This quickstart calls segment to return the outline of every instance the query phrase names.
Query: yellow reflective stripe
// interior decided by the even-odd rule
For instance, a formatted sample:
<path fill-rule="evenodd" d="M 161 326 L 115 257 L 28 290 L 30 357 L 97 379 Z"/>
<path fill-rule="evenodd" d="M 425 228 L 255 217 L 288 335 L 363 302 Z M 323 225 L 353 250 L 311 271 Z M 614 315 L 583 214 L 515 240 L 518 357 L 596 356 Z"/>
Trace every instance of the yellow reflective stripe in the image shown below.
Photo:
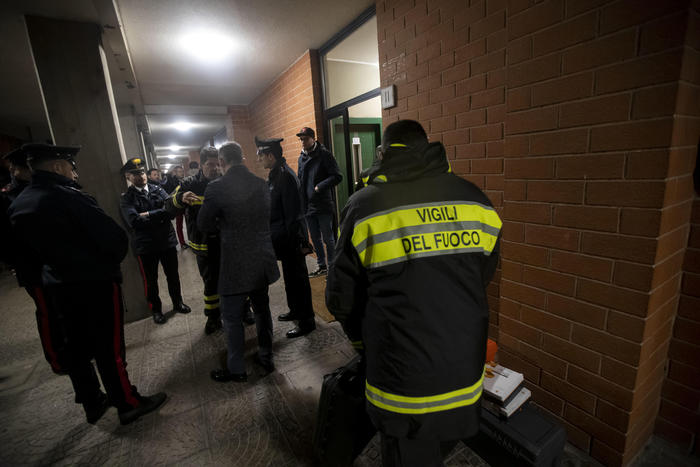
<path fill-rule="evenodd" d="M 476 383 L 468 387 L 445 393 L 431 396 L 415 397 L 398 395 L 383 391 L 373 386 L 367 381 L 365 394 L 369 402 L 376 406 L 386 410 L 398 413 L 411 414 L 422 414 L 450 410 L 456 408 L 474 404 L 478 400 L 482 393 L 482 388 L 484 375 L 483 372 L 480 378 Z"/>
<path fill-rule="evenodd" d="M 188 241 L 188 245 L 192 248 L 199 251 L 208 251 L 208 248 L 207 244 L 198 244 L 191 242 L 193 241 Z"/>
<path fill-rule="evenodd" d="M 204 196 L 201 196 L 195 195 L 197 198 L 197 200 L 192 202 L 191 205 L 199 205 L 203 204 L 204 198 Z"/>
<path fill-rule="evenodd" d="M 367 184 L 369 180 L 369 176 L 365 176 L 367 177 L 362 177 L 362 181 L 365 185 Z"/>
<path fill-rule="evenodd" d="M 363 265 L 369 268 L 378 267 L 414 258 L 432 256 L 473 252 L 481 252 L 488 255 L 493 251 L 501 228 L 502 222 L 493 208 L 473 202 L 463 201 L 446 201 L 405 206 L 377 213 L 360 220 L 355 226 L 351 240 Z"/>
<path fill-rule="evenodd" d="M 218 302 L 214 304 L 205 304 L 204 308 L 207 309 L 218 309 L 220 306 Z"/>
<path fill-rule="evenodd" d="M 452 172 L 451 163 L 450 165 L 449 160 L 447 160 L 448 166 L 448 168 L 447 173 L 451 173 Z"/>
<path fill-rule="evenodd" d="M 209 296 L 208 297 L 205 293 L 204 296 L 204 300 L 219 300 L 220 296 L 217 294 Z"/>
<path fill-rule="evenodd" d="M 387 177 L 384 175 L 379 175 L 375 177 L 374 180 L 383 182 L 387 182 Z"/>
<path fill-rule="evenodd" d="M 393 143 L 388 146 L 392 147 L 408 147 L 404 144 L 400 143 Z"/>
<path fill-rule="evenodd" d="M 173 203 L 175 206 L 176 207 L 181 209 L 185 208 L 177 201 L 177 195 L 180 189 L 180 185 L 178 185 L 172 195 Z"/>
<path fill-rule="evenodd" d="M 353 348 L 358 349 L 362 349 L 364 348 L 363 341 L 352 341 L 351 343 Z"/>

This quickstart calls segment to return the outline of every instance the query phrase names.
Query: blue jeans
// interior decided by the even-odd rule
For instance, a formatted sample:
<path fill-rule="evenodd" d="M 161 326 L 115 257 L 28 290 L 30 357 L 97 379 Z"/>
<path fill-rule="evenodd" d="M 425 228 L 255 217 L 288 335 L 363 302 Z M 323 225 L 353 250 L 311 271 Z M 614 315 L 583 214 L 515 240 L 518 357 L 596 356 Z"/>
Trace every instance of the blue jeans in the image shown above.
<path fill-rule="evenodd" d="M 268 287 L 259 290 L 247 293 L 235 295 L 221 295 L 221 309 L 227 344 L 227 365 L 229 372 L 239 374 L 247 372 L 244 360 L 245 334 L 243 320 L 245 313 L 245 305 L 246 297 L 251 297 L 255 317 L 258 342 L 258 354 L 263 361 L 272 361 L 272 321 L 269 306 Z"/>
<path fill-rule="evenodd" d="M 315 214 L 313 215 L 307 215 L 306 219 L 311 238 L 317 257 L 317 263 L 319 267 L 323 267 L 327 266 L 326 259 L 326 252 L 328 257 L 328 262 L 332 264 L 335 247 L 335 238 L 333 232 L 333 216 L 330 214 Z M 326 250 L 325 252 L 323 243 L 325 243 Z"/>

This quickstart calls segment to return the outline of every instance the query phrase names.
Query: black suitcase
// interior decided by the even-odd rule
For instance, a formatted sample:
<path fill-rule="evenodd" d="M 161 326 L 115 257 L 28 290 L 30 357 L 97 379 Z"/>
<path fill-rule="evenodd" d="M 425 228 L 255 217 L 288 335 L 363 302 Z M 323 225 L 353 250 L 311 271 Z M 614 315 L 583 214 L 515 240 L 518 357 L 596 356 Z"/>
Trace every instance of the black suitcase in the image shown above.
<path fill-rule="evenodd" d="M 566 440 L 566 433 L 563 427 L 537 409 L 528 402 L 517 412 L 507 419 L 503 419 L 482 408 L 481 413 L 480 430 L 478 435 L 466 441 L 467 446 L 471 448 L 476 454 L 492 466 L 531 466 L 542 467 L 559 466 Z"/>
<path fill-rule="evenodd" d="M 351 466 L 355 458 L 360 454 L 376 432 L 376 428 L 372 424 L 365 410 L 365 398 L 364 391 L 365 375 L 360 360 L 360 356 L 356 356 L 346 365 L 325 376 L 322 387 L 313 442 L 314 451 L 320 466 Z"/>

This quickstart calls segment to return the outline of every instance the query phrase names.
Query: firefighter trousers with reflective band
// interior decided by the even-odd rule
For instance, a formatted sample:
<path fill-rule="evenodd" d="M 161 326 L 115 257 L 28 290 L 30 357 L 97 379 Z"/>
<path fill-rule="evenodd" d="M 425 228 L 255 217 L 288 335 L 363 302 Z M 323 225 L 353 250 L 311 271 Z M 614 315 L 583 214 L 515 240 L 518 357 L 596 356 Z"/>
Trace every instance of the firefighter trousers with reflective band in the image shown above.
<path fill-rule="evenodd" d="M 48 344 L 56 353 L 55 357 L 61 368 L 68 373 L 74 388 L 77 403 L 91 403 L 99 397 L 100 385 L 92 362 L 94 358 L 111 405 L 115 406 L 120 411 L 129 410 L 139 405 L 136 388 L 131 385 L 126 369 L 125 350 L 123 328 L 123 315 L 124 311 L 120 284 L 109 281 L 93 281 L 89 282 L 71 283 L 43 287 L 41 299 L 37 300 L 40 314 L 47 317 L 48 337 L 60 336 L 63 342 L 59 345 Z M 41 337 L 46 348 L 45 335 Z"/>
<path fill-rule="evenodd" d="M 158 277 L 158 264 L 161 264 L 165 273 L 168 287 L 168 291 L 174 307 L 182 303 L 180 279 L 179 278 L 177 251 L 174 246 L 165 250 L 153 253 L 145 253 L 138 255 L 138 259 L 142 276 L 144 283 L 145 295 L 152 312 L 157 312 L 162 311 L 162 303 L 159 296 Z"/>
<path fill-rule="evenodd" d="M 206 255 L 196 255 L 197 266 L 204 285 L 204 312 L 207 317 L 215 318 L 220 317 L 220 298 L 218 294 L 218 281 L 220 265 L 219 244 L 215 245 L 208 245 L 208 250 Z"/>
<path fill-rule="evenodd" d="M 443 460 L 455 447 L 458 441 L 441 441 L 437 439 L 419 439 L 397 438 L 386 435 L 382 433 L 380 437 L 381 441 L 382 463 L 382 467 L 424 467 L 443 466 Z"/>

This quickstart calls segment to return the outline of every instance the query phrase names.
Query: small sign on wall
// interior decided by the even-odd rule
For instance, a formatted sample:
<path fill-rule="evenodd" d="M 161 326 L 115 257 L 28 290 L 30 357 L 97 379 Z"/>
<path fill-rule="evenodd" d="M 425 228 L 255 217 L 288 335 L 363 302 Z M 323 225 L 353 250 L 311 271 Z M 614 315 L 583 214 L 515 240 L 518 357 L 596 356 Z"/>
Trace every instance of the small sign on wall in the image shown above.
<path fill-rule="evenodd" d="M 395 86 L 391 85 L 380 89 L 381 95 L 381 103 L 382 109 L 387 109 L 396 106 L 395 91 Z"/>

